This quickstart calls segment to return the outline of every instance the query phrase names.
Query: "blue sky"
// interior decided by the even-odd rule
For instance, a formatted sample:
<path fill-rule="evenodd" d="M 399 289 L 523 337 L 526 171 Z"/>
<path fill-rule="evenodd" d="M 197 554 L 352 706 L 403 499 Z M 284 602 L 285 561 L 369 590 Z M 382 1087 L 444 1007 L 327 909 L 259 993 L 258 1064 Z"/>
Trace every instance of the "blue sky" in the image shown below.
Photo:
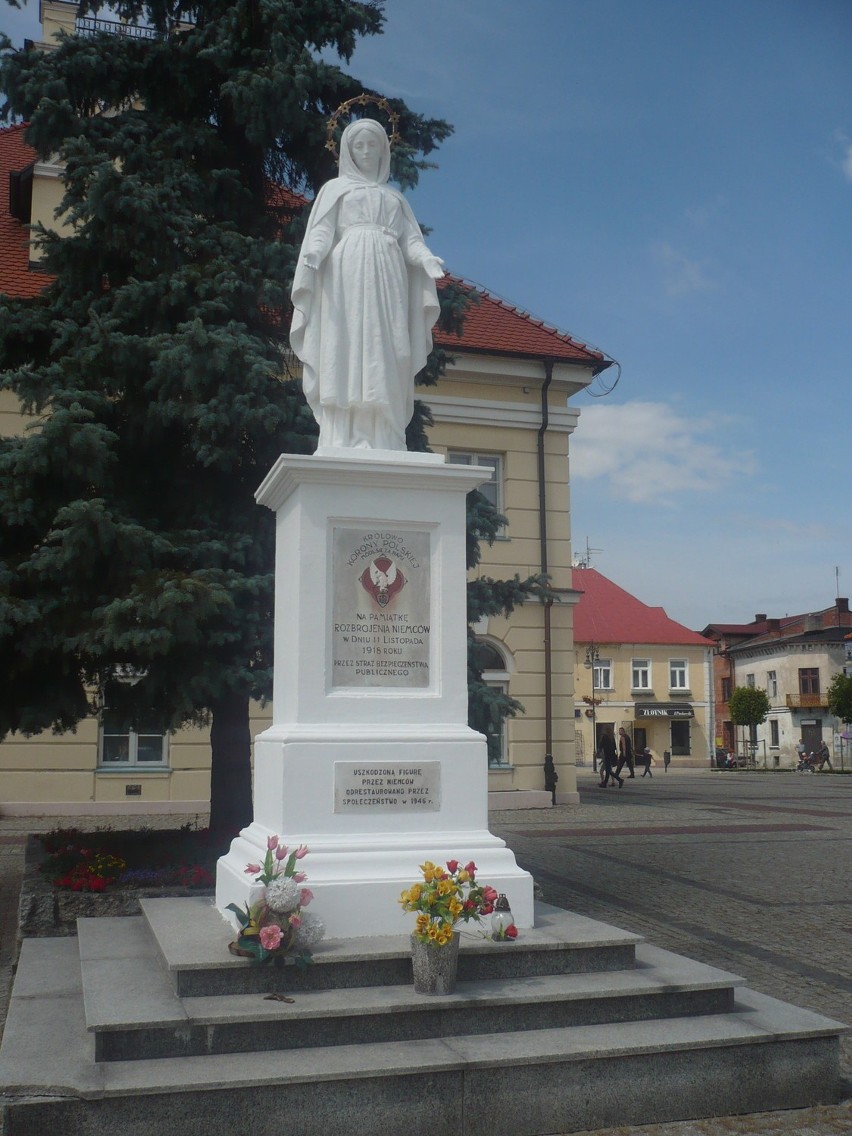
<path fill-rule="evenodd" d="M 349 68 L 368 84 L 456 127 L 411 199 L 418 218 L 433 229 L 430 243 L 449 268 L 617 358 L 624 371 L 615 392 L 604 398 L 577 396 L 582 418 L 571 443 L 574 553 L 595 547 L 592 565 L 643 600 L 691 627 L 818 609 L 834 603 L 837 566 L 841 596 L 852 593 L 852 8 L 843 0 L 387 0 L 385 35 L 361 42 Z M 0 24 L 12 34 L 37 36 L 37 3 L 22 12 L 2 11 Z"/>

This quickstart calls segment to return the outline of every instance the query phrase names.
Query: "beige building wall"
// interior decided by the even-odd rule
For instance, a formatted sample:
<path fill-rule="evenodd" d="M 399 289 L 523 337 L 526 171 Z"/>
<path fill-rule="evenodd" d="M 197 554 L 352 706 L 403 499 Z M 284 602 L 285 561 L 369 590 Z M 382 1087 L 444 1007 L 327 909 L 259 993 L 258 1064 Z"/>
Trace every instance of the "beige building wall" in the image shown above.
<path fill-rule="evenodd" d="M 168 739 L 168 767 L 99 768 L 100 743 L 98 722 L 93 718 L 82 721 L 74 732 L 62 734 L 43 733 L 29 738 L 13 734 L 0 745 L 0 814 L 87 815 L 108 814 L 117 812 L 138 813 L 164 811 L 205 813 L 208 809 L 210 777 L 209 735 L 207 731 L 190 728 L 179 731 Z"/>
<path fill-rule="evenodd" d="M 770 706 L 767 720 L 756 728 L 757 749 L 755 754 L 756 764 L 771 767 L 795 768 L 798 761 L 796 746 L 803 737 L 803 726 L 809 726 L 807 737 L 815 749 L 817 736 L 828 745 L 832 761 L 837 762 L 840 752 L 840 735 L 845 727 L 828 709 L 827 689 L 834 675 L 842 673 L 847 663 L 845 644 L 841 642 L 790 643 L 782 641 L 776 644 L 764 642 L 750 650 L 742 649 L 735 653 L 735 686 L 752 685 L 767 692 Z M 817 669 L 821 695 L 802 698 L 800 693 L 799 674 L 801 668 Z M 735 727 L 738 753 L 744 748 L 741 739 L 748 736 L 748 729 Z M 778 744 L 773 744 L 771 724 L 777 722 Z"/>
<path fill-rule="evenodd" d="M 65 219 L 59 215 L 59 210 L 64 194 L 64 186 L 61 176 L 61 167 L 51 163 L 36 162 L 33 173 L 31 216 L 31 225 L 35 227 L 40 225 L 61 235 L 69 227 Z M 34 228 L 30 234 L 30 242 L 29 257 L 32 264 L 36 264 L 43 256 L 38 243 L 38 235 Z"/>
<path fill-rule="evenodd" d="M 433 449 L 440 453 L 465 452 L 501 458 L 503 477 L 501 508 L 509 522 L 504 535 L 482 549 L 482 561 L 472 575 L 523 578 L 542 572 L 538 442 L 542 418 L 541 395 L 545 367 L 536 361 L 460 355 L 436 389 L 422 392 L 436 421 L 429 438 Z M 544 435 L 546 562 L 552 587 L 565 590 L 562 601 L 551 606 L 551 750 L 558 777 L 557 802 L 577 803 L 574 737 L 573 606 L 568 478 L 568 444 L 579 415 L 567 405 L 568 397 L 592 377 L 576 368 L 556 367 L 548 393 L 548 425 Z M 489 790 L 493 806 L 550 803 L 544 788 L 544 764 L 547 732 L 545 698 L 545 630 L 543 605 L 535 600 L 517 608 L 509 618 L 491 617 L 476 628 L 478 634 L 502 649 L 508 660 L 508 693 L 523 704 L 525 713 L 507 721 L 507 763 L 489 771 Z M 515 802 L 503 797 L 504 792 L 517 795 Z"/>
<path fill-rule="evenodd" d="M 616 735 L 620 726 L 633 735 L 636 729 L 645 730 L 646 744 L 651 750 L 658 768 L 663 769 L 663 753 L 672 750 L 671 718 L 639 718 L 636 714 L 636 703 L 687 704 L 692 707 L 695 716 L 689 720 L 689 754 L 672 754 L 672 767 L 708 767 L 713 749 L 712 724 L 712 656 L 709 649 L 702 646 L 629 644 L 596 644 L 599 660 L 611 660 L 611 684 L 607 689 L 595 688 L 594 697 L 600 700 L 593 718 L 590 705 L 582 699 L 592 697 L 592 671 L 584 666 L 586 644 L 577 644 L 576 653 L 577 666 L 576 705 L 580 712 L 577 722 L 578 734 L 578 764 L 591 767 L 593 750 L 593 721 L 599 730 L 604 723 L 611 725 Z M 669 686 L 669 662 L 673 659 L 687 660 L 689 686 L 687 690 L 672 691 Z M 634 659 L 648 659 L 651 664 L 651 688 L 638 690 L 632 687 L 632 664 Z"/>
<path fill-rule="evenodd" d="M 12 437 L 24 435 L 28 424 L 36 420 L 27 417 L 22 414 L 19 402 L 16 395 L 10 391 L 0 390 L 0 437 Z"/>

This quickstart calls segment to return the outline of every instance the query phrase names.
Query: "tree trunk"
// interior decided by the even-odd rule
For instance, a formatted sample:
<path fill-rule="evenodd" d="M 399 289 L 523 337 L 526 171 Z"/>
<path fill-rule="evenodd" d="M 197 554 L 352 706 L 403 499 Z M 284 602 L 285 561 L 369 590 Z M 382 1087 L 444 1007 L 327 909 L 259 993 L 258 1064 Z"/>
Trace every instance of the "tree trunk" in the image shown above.
<path fill-rule="evenodd" d="M 212 721 L 210 735 L 212 764 L 211 773 L 210 829 L 232 837 L 253 820 L 251 764 L 251 742 L 249 722 L 249 698 L 247 694 L 231 693 L 211 705 Z"/>

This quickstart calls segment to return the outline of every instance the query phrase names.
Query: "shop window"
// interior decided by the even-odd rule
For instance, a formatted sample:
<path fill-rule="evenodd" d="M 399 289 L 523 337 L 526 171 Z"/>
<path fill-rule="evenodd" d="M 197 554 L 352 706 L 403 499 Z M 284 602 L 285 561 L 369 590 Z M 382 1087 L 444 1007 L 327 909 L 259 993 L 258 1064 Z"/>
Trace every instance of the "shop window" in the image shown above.
<path fill-rule="evenodd" d="M 690 723 L 686 720 L 671 720 L 671 751 L 673 756 L 688 756 L 690 753 Z"/>

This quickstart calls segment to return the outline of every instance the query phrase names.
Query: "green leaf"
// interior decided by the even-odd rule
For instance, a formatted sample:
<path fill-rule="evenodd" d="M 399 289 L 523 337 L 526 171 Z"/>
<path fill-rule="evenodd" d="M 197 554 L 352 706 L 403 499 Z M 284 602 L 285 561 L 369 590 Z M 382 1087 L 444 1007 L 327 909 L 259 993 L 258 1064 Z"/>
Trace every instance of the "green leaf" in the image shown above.
<path fill-rule="evenodd" d="M 234 913 L 241 927 L 245 928 L 250 921 L 250 916 L 247 911 L 240 907 L 235 903 L 231 903 L 224 909 Z"/>

